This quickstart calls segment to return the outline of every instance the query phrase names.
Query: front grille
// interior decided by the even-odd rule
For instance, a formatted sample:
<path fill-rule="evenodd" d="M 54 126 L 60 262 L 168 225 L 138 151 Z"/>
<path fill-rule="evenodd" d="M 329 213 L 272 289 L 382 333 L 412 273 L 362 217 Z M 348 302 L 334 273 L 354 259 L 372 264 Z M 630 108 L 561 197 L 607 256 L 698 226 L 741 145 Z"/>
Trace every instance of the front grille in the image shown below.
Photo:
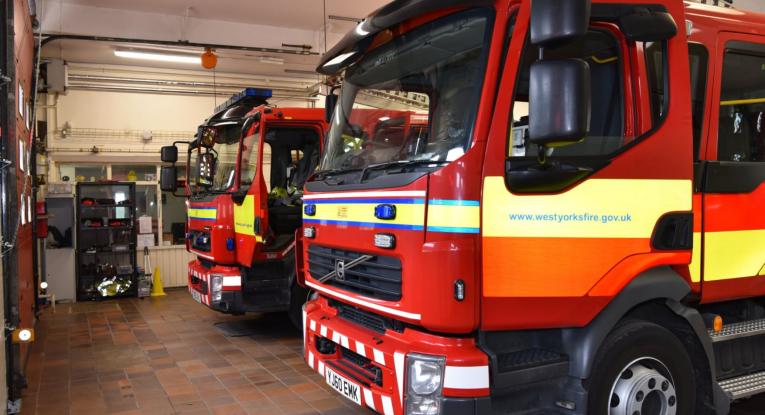
<path fill-rule="evenodd" d="M 343 347 L 340 347 L 341 355 L 341 359 L 336 363 L 348 371 L 355 372 L 363 377 L 367 382 L 382 386 L 382 370 L 373 364 L 371 360 Z"/>
<path fill-rule="evenodd" d="M 345 268 L 344 278 L 340 279 L 337 275 L 324 283 L 366 296 L 387 301 L 397 301 L 401 299 L 402 272 L 401 261 L 396 258 L 378 255 L 351 268 Z M 337 262 L 342 261 L 347 264 L 365 254 L 357 252 L 314 245 L 310 245 L 308 250 L 309 254 L 309 270 L 314 279 L 318 279 L 335 270 Z"/>
<path fill-rule="evenodd" d="M 332 300 L 330 300 L 330 305 L 338 311 L 338 316 L 348 321 L 352 322 L 376 332 L 383 334 L 389 329 L 403 334 L 404 324 L 398 321 L 380 316 L 360 309 L 355 307 Z"/>

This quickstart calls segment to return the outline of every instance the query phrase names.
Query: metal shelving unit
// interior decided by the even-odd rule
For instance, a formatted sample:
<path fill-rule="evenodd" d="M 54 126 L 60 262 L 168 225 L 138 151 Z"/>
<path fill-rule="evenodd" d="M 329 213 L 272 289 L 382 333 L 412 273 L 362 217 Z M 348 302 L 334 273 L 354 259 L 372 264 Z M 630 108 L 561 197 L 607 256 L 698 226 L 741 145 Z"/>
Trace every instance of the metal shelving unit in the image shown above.
<path fill-rule="evenodd" d="M 94 182 L 94 183 L 77 183 L 76 198 L 77 207 L 76 212 L 76 259 L 77 301 L 83 301 L 135 296 L 137 292 L 136 253 L 137 236 L 136 231 L 135 182 Z"/>

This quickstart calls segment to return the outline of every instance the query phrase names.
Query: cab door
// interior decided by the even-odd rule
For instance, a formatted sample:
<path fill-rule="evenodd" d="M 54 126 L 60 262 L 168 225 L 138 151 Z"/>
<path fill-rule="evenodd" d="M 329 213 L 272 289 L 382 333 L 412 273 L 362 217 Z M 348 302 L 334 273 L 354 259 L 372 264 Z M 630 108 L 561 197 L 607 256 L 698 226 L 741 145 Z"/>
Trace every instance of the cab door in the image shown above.
<path fill-rule="evenodd" d="M 236 248 L 237 262 L 242 265 L 248 267 L 252 265 L 254 256 L 267 236 L 268 224 L 268 193 L 263 174 L 263 142 L 265 121 L 262 117 L 249 127 L 241 140 L 238 171 L 239 179 L 238 189 L 232 196 L 234 207 L 234 225 L 236 236 Z"/>
<path fill-rule="evenodd" d="M 642 271 L 660 266 L 689 263 L 691 256 L 690 245 L 679 231 L 687 226 L 669 227 L 667 217 L 684 226 L 692 216 L 692 156 L 688 68 L 687 41 L 683 32 L 662 42 L 634 42 L 612 20 L 614 8 L 622 5 L 603 4 L 593 8 L 590 30 L 584 36 L 545 53 L 545 58 L 578 59 L 587 63 L 590 70 L 590 133 L 578 143 L 548 151 L 545 156 L 549 165 L 572 166 L 572 171 L 592 172 L 571 181 L 545 182 L 545 186 L 523 187 L 526 183 L 511 180 L 539 165 L 539 150 L 528 141 L 526 131 L 534 114 L 530 112 L 530 68 L 540 55 L 538 50 L 528 46 L 523 26 L 518 26 L 509 44 L 508 57 L 487 146 L 481 207 L 482 251 L 482 329 L 495 330 L 581 326 L 588 324 L 618 292 Z M 651 105 L 635 81 L 643 64 L 641 50 L 651 51 L 656 75 L 651 82 Z M 667 4 L 667 9 L 676 22 L 683 22 L 683 5 Z M 519 13 L 518 24 L 525 25 L 525 2 Z M 666 234 L 676 236 L 668 243 L 653 236 Z"/>
<path fill-rule="evenodd" d="M 716 56 L 718 69 L 713 86 L 710 127 L 702 185 L 703 209 L 703 277 L 702 298 L 707 302 L 765 295 L 765 180 L 765 37 L 739 34 L 724 33 L 719 36 Z"/>

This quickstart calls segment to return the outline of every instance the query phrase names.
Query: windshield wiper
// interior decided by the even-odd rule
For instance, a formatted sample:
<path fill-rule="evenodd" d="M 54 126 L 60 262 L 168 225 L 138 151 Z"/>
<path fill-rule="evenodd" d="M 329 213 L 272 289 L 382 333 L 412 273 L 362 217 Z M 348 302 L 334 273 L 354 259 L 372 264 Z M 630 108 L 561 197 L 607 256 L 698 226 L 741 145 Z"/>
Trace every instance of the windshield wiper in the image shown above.
<path fill-rule="evenodd" d="M 359 168 L 344 169 L 340 168 L 338 169 L 331 169 L 319 171 L 314 174 L 313 180 L 322 181 L 326 179 L 336 175 L 359 171 L 363 169 Z"/>
<path fill-rule="evenodd" d="M 448 163 L 447 161 L 443 160 L 439 161 L 429 160 L 398 160 L 400 161 L 395 161 L 376 164 L 370 165 L 366 167 L 362 170 L 361 176 L 358 182 L 362 182 L 365 180 L 366 176 L 369 171 L 378 170 L 386 170 L 392 167 L 401 167 L 402 173 L 406 167 L 415 167 L 417 166 L 434 164 L 435 165 L 442 165 Z"/>

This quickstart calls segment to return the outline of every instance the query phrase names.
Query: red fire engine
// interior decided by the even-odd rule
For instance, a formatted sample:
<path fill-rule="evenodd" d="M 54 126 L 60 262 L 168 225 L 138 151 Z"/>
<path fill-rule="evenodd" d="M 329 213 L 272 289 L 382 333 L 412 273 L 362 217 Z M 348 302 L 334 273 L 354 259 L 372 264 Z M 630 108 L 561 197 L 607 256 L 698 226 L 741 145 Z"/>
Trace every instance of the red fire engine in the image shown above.
<path fill-rule="evenodd" d="M 324 111 L 316 109 L 269 107 L 266 102 L 272 91 L 249 88 L 236 95 L 218 108 L 215 115 L 199 128 L 194 140 L 188 144 L 185 187 L 188 218 L 186 229 L 186 249 L 198 257 L 188 264 L 188 287 L 193 299 L 215 310 L 228 313 L 288 311 L 293 322 L 299 326 L 301 309 L 307 293 L 297 282 L 295 275 L 295 232 L 301 228 L 302 185 L 318 163 L 326 125 Z M 174 165 L 162 168 L 162 189 L 177 191 L 177 170 Z M 162 148 L 162 161 L 173 163 L 177 162 L 177 149 L 175 145 Z"/>
<path fill-rule="evenodd" d="M 763 15 L 672 0 L 470 0 L 398 0 L 370 15 L 323 57 L 318 70 L 327 75 L 345 74 L 320 166 L 305 186 L 303 255 L 299 260 L 306 286 L 316 292 L 304 307 L 305 359 L 340 395 L 382 414 L 588 414 L 637 415 L 727 413 L 732 401 L 765 392 L 765 103 L 765 19 Z M 425 127 L 401 138 L 395 147 L 367 144 L 376 129 L 359 104 L 390 110 L 390 115 L 376 114 L 378 123 L 390 122 L 400 110 L 419 114 Z"/>

